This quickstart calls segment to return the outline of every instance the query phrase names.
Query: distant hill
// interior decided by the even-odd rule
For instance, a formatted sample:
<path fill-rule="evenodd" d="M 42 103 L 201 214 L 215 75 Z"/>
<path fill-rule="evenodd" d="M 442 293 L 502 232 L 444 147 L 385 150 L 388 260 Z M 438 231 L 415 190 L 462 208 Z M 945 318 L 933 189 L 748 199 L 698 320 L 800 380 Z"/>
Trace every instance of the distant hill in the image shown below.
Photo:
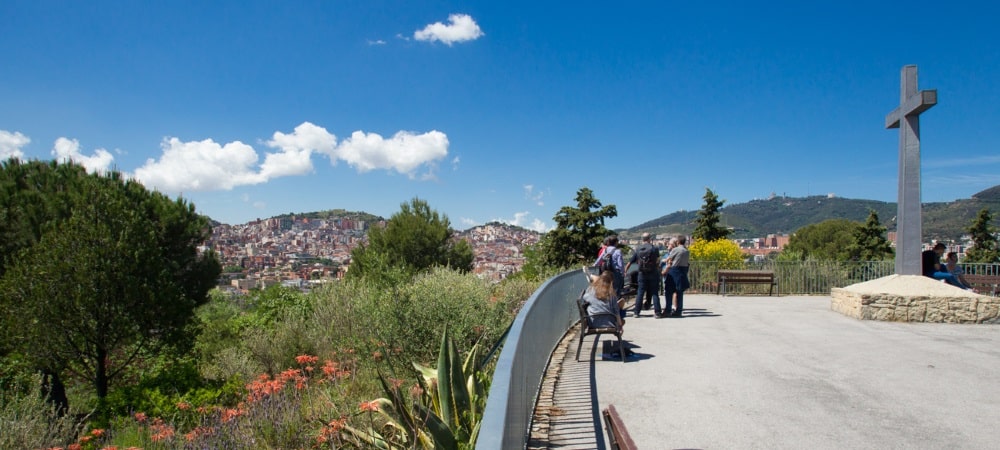
<path fill-rule="evenodd" d="M 724 206 L 720 212 L 722 224 L 734 228 L 734 238 L 750 238 L 780 233 L 791 233 L 804 226 L 835 218 L 842 218 L 862 222 L 867 218 L 869 209 L 876 211 L 882 223 L 892 232 L 896 229 L 894 221 L 897 211 L 897 204 L 892 202 L 819 196 L 799 197 L 777 197 Z M 1000 185 L 973 195 L 971 199 L 963 199 L 952 202 L 924 203 L 922 207 L 923 219 L 923 230 L 925 239 L 960 239 L 981 208 L 987 208 L 994 214 L 1000 216 Z M 689 233 L 694 229 L 698 211 L 678 211 L 625 230 L 624 234 L 630 236 L 646 232 L 662 234 Z"/>
<path fill-rule="evenodd" d="M 381 216 L 378 216 L 364 212 L 355 212 L 342 209 L 333 209 L 320 211 L 301 213 L 289 213 L 271 217 L 263 220 L 276 219 L 290 221 L 294 218 L 299 219 L 305 218 L 312 219 L 332 220 L 337 219 L 348 219 L 362 221 L 369 223 L 375 223 L 384 220 Z M 217 227 L 224 224 L 208 217 L 210 226 Z M 225 224 L 228 225 L 237 225 L 235 224 Z"/>
<path fill-rule="evenodd" d="M 367 222 L 377 222 L 385 219 L 381 217 L 364 212 L 355 212 L 342 209 L 333 209 L 323 211 L 300 213 L 290 213 L 272 217 L 279 219 L 303 218 L 328 220 L 333 219 L 344 219 L 361 220 Z"/>

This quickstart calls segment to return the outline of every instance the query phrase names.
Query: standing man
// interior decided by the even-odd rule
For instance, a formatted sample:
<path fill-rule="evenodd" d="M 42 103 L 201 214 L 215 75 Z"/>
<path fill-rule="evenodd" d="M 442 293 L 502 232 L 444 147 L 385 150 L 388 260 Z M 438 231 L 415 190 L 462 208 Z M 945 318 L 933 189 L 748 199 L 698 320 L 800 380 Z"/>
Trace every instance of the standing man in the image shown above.
<path fill-rule="evenodd" d="M 625 266 L 624 273 L 628 273 L 629 269 L 633 263 L 637 263 L 638 271 L 636 297 L 634 311 L 634 317 L 640 317 L 644 296 L 651 297 L 651 301 L 654 307 L 654 313 L 657 317 L 661 316 L 661 307 L 658 293 L 660 276 L 658 272 L 659 258 L 659 250 L 651 244 L 651 233 L 642 233 L 642 241 Z"/>
<path fill-rule="evenodd" d="M 661 317 L 682 317 L 683 307 L 683 293 L 690 285 L 688 277 L 689 263 L 689 253 L 686 247 L 686 239 L 682 234 L 676 238 L 677 245 L 669 252 L 666 261 L 666 268 L 662 273 L 664 276 L 664 295 L 666 299 L 670 299 L 676 291 L 676 307 L 672 313 L 666 313 Z"/>

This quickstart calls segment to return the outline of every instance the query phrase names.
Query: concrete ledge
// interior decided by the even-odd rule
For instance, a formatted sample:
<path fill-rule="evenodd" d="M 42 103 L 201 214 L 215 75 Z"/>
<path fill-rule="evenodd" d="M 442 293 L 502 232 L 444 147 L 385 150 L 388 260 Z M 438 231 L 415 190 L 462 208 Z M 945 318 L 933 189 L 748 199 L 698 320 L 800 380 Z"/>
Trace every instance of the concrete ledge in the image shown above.
<path fill-rule="evenodd" d="M 964 290 L 927 277 L 915 275 L 893 275 L 841 288 L 832 288 L 831 293 L 831 310 L 862 320 L 896 321 L 901 322 L 969 323 L 981 323 L 996 324 L 1000 323 L 1000 299 Z"/>

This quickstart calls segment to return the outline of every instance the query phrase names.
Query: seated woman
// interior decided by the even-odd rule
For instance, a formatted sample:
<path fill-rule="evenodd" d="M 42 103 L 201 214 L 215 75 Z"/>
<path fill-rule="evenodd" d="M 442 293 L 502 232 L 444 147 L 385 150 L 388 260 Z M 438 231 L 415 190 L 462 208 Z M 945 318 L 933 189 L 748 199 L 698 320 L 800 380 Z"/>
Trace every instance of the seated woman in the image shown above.
<path fill-rule="evenodd" d="M 624 314 L 613 286 L 614 278 L 611 271 L 606 271 L 598 275 L 588 274 L 589 284 L 582 297 L 581 301 L 585 304 L 588 315 L 607 313 L 613 314 L 615 316 L 600 316 L 593 319 L 591 326 L 599 328 L 604 327 L 622 326 L 624 322 L 623 318 Z"/>
<path fill-rule="evenodd" d="M 958 263 L 958 257 L 956 252 L 947 252 L 945 259 L 944 266 L 948 273 L 951 273 L 961 285 L 963 285 L 965 289 L 972 290 L 970 283 L 968 283 L 964 276 L 965 273 L 963 269 Z"/>
<path fill-rule="evenodd" d="M 948 267 L 941 263 L 941 256 L 945 253 L 946 247 L 943 243 L 937 243 L 933 248 L 922 252 L 922 271 L 923 275 L 934 279 L 941 280 L 951 285 L 964 289 L 972 290 L 960 281 L 955 275 L 948 271 Z"/>

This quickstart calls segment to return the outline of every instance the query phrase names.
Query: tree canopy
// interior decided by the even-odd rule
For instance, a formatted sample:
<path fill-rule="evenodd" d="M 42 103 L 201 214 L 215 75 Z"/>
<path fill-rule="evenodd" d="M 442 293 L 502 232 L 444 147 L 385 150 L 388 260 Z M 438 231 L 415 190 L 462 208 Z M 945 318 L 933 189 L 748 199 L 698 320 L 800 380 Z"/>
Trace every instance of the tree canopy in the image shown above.
<path fill-rule="evenodd" d="M 973 222 L 967 230 L 971 236 L 974 243 L 972 248 L 966 251 L 966 261 L 978 263 L 993 263 L 1000 262 L 1000 247 L 997 240 L 995 227 L 992 225 L 993 215 L 987 208 L 983 208 L 979 212 Z"/>
<path fill-rule="evenodd" d="M 8 219 L 0 230 L 0 247 L 5 249 L 0 286 L 0 321 L 7 333 L 0 345 L 0 357 L 15 352 L 30 358 L 36 368 L 55 376 L 68 371 L 89 380 L 101 399 L 116 376 L 140 355 L 165 349 L 186 350 L 192 342 L 187 329 L 196 307 L 206 302 L 222 268 L 213 252 L 199 252 L 198 248 L 211 235 L 207 219 L 196 214 L 193 206 L 180 199 L 171 200 L 113 172 L 103 175 L 89 175 L 78 165 L 9 160 L 0 169 L 0 213 Z"/>
<path fill-rule="evenodd" d="M 706 192 L 703 198 L 704 202 L 702 208 L 697 214 L 696 226 L 692 234 L 693 241 L 703 240 L 708 242 L 728 238 L 731 232 L 728 228 L 719 225 L 721 219 L 720 210 L 726 201 L 719 200 L 717 195 L 710 189 L 706 187 Z"/>
<path fill-rule="evenodd" d="M 881 225 L 878 214 L 875 210 L 870 210 L 869 215 L 864 225 L 857 227 L 853 233 L 853 241 L 848 247 L 848 257 L 853 260 L 862 261 L 878 261 L 886 259 L 892 259 L 894 251 L 886 235 L 887 228 Z"/>
<path fill-rule="evenodd" d="M 791 235 L 788 244 L 784 247 L 783 252 L 800 255 L 802 259 L 831 260 L 845 261 L 850 259 L 850 254 L 849 248 L 855 243 L 855 232 L 861 225 L 857 222 L 845 219 L 830 219 L 819 223 L 804 226 Z"/>
<path fill-rule="evenodd" d="M 446 215 L 440 214 L 431 208 L 426 201 L 415 198 L 408 203 L 401 204 L 400 210 L 388 219 L 384 227 L 375 226 L 369 229 L 367 243 L 352 250 L 350 273 L 355 276 L 376 273 L 391 268 L 392 265 L 401 266 L 405 273 L 412 274 L 437 266 L 445 266 L 466 272 L 471 271 L 474 257 L 471 246 L 467 241 L 453 237 L 454 232 Z"/>
<path fill-rule="evenodd" d="M 578 190 L 575 198 L 576 207 L 563 205 L 553 218 L 557 226 L 543 236 L 538 245 L 540 255 L 543 265 L 558 267 L 569 267 L 584 263 L 589 263 L 595 258 L 604 238 L 612 234 L 612 231 L 605 227 L 605 219 L 617 217 L 617 208 L 613 205 L 603 205 L 595 196 L 591 189 L 584 187 Z"/>

